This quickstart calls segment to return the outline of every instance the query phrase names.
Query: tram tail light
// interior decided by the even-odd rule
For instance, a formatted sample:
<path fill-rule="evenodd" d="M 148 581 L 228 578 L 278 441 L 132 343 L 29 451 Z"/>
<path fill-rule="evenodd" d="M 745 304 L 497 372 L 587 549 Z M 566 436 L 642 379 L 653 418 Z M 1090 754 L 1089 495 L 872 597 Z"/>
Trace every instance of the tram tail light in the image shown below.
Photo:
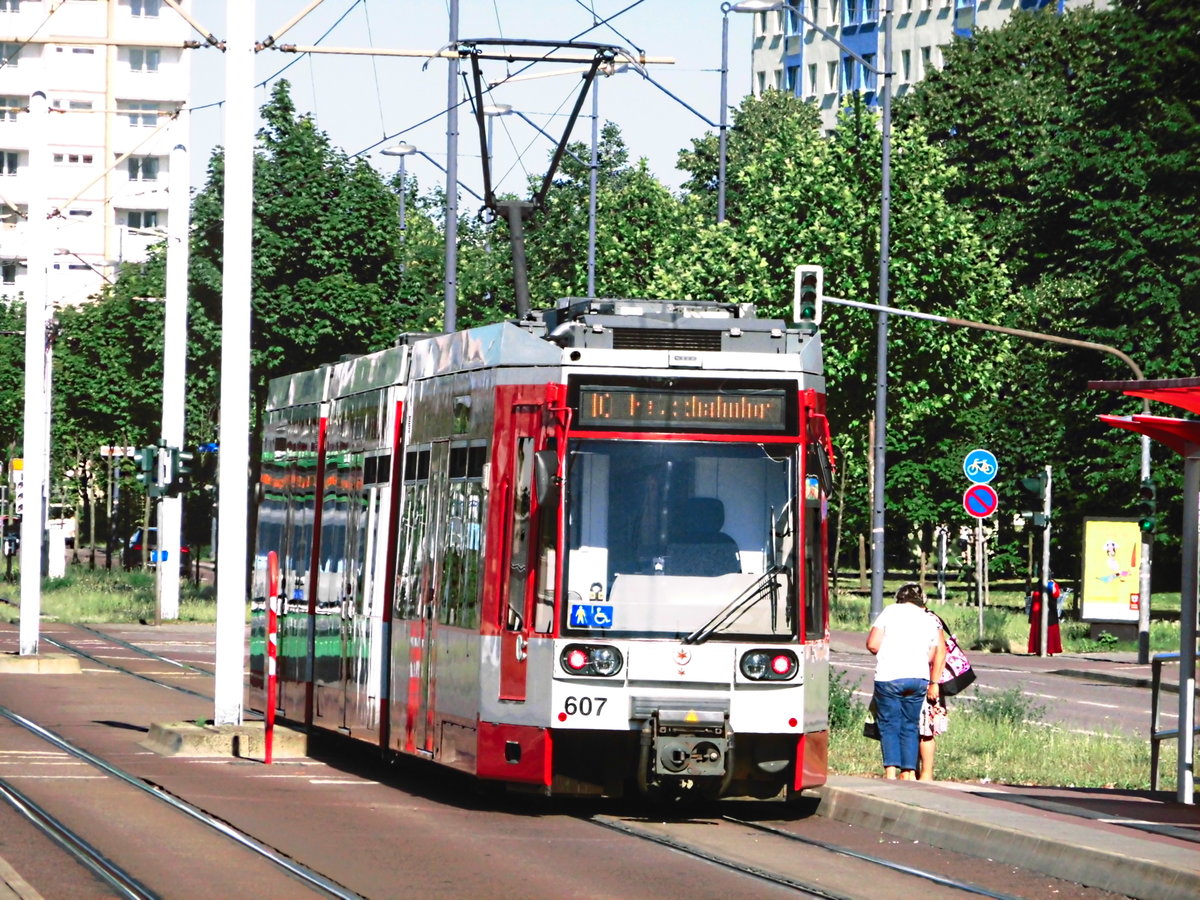
<path fill-rule="evenodd" d="M 799 670 L 798 658 L 792 650 L 755 649 L 747 652 L 741 658 L 740 667 L 742 674 L 748 679 L 754 681 L 785 681 L 792 680 Z"/>
<path fill-rule="evenodd" d="M 623 656 L 617 648 L 607 645 L 570 644 L 563 649 L 560 655 L 560 665 L 567 674 L 610 677 L 620 672 L 623 666 Z"/>

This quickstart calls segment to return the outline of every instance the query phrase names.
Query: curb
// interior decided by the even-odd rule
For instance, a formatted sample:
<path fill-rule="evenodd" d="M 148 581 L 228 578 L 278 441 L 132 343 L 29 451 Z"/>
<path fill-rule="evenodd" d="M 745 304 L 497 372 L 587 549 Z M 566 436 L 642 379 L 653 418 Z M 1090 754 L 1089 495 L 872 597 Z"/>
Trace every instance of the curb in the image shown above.
<path fill-rule="evenodd" d="M 193 723 L 154 723 L 140 746 L 164 756 L 197 757 L 230 757 L 265 760 L 265 727 L 261 722 L 233 726 L 200 725 Z M 272 752 L 273 757 L 288 758 L 302 758 L 307 756 L 308 735 L 303 732 L 277 725 L 274 730 Z"/>
<path fill-rule="evenodd" d="M 846 823 L 879 830 L 974 857 L 985 853 L 989 858 L 1081 884 L 1145 900 L 1193 900 L 1200 895 L 1200 872 L 1195 868 L 1196 852 L 1154 843 L 1131 835 L 1100 833 L 1086 825 L 1048 819 L 1018 810 L 985 807 L 949 793 L 920 792 L 921 799 L 943 807 L 939 809 L 917 806 L 859 790 L 827 784 L 809 791 L 819 799 L 817 814 Z M 1141 850 L 1167 851 L 1179 857 L 1177 865 L 1151 858 Z M 987 822 L 978 821 L 979 812 L 1000 813 Z M 1055 837 L 1040 836 L 1051 830 Z M 1108 842 L 1110 849 L 1095 845 Z"/>
<path fill-rule="evenodd" d="M 0 673 L 17 674 L 80 674 L 81 670 L 78 657 L 65 654 L 40 654 L 26 657 L 15 653 L 1 653 L 0 658 Z"/>

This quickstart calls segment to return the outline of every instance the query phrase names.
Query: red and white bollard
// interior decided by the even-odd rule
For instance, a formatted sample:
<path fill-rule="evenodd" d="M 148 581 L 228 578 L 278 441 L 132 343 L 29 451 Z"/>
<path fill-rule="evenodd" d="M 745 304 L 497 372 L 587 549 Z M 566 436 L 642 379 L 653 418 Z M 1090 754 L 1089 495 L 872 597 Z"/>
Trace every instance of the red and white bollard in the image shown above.
<path fill-rule="evenodd" d="M 273 737 L 277 697 L 277 680 L 276 671 L 279 586 L 280 574 L 278 557 L 275 551 L 269 551 L 267 560 L 268 570 L 266 603 L 267 607 L 266 662 L 265 753 L 264 760 L 265 764 L 271 764 L 273 760 Z"/>

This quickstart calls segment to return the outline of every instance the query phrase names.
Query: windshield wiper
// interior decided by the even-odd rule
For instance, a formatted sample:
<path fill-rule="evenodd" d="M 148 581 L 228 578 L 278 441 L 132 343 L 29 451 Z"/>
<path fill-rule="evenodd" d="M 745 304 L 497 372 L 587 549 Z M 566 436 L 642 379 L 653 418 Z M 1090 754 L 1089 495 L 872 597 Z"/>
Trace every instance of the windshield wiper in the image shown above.
<path fill-rule="evenodd" d="M 774 604 L 777 600 L 778 585 L 774 576 L 784 571 L 784 567 L 772 564 L 765 572 L 732 601 L 705 624 L 682 639 L 683 644 L 698 644 L 704 642 L 717 630 L 735 620 L 738 616 L 765 596 L 771 596 Z"/>

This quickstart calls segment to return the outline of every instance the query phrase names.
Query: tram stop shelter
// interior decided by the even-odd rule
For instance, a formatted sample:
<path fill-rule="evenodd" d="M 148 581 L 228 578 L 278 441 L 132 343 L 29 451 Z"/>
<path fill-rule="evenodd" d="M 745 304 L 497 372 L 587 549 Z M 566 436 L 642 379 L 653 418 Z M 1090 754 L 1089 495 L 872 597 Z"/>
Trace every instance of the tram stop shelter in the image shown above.
<path fill-rule="evenodd" d="M 1200 528 L 1200 420 L 1146 415 L 1117 416 L 1101 414 L 1100 419 L 1107 424 L 1144 435 L 1165 445 L 1183 457 L 1184 465 L 1181 596 L 1181 622 L 1177 779 L 1177 801 L 1186 804 L 1194 803 L 1194 785 L 1193 756 L 1194 750 L 1197 635 L 1197 582 L 1200 559 L 1198 555 L 1198 532 Z M 1191 413 L 1200 414 L 1200 377 L 1177 379 L 1089 382 L 1089 388 L 1118 390 L 1129 396 L 1176 406 Z"/>

